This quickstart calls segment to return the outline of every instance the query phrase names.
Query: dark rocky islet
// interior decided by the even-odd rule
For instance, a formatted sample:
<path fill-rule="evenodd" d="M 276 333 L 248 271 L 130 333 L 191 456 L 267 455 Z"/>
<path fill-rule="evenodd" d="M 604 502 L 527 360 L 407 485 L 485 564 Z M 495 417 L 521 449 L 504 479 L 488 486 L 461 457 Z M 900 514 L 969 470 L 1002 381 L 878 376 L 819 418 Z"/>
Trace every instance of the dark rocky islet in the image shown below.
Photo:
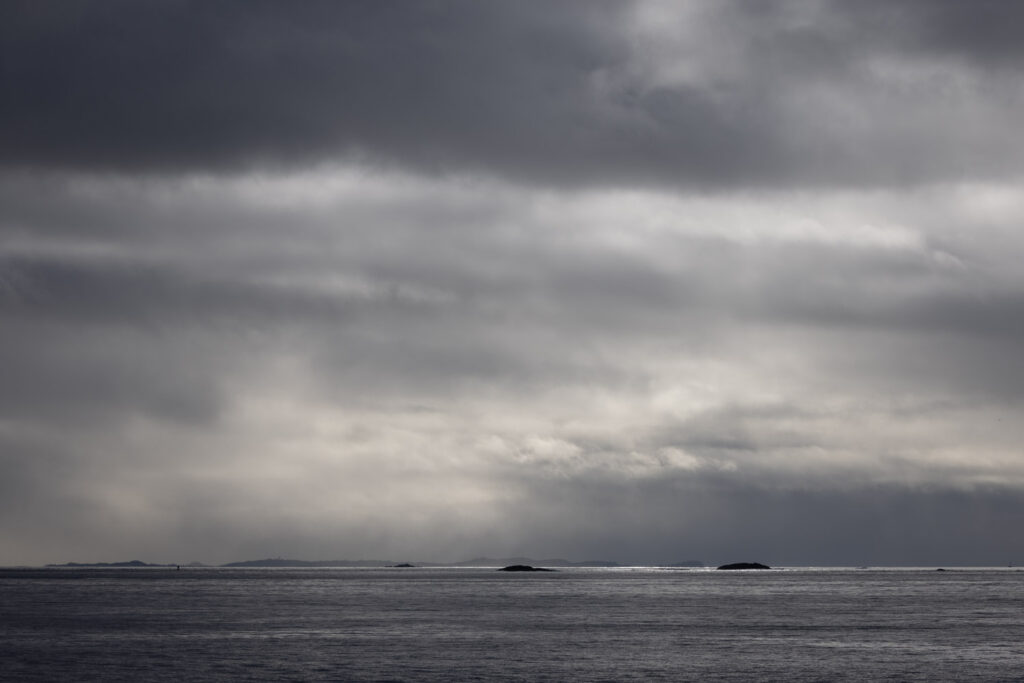
<path fill-rule="evenodd" d="M 535 567 L 528 565 L 517 564 L 515 565 L 510 565 L 499 569 L 498 571 L 515 572 L 550 572 L 555 570 L 544 568 Z"/>

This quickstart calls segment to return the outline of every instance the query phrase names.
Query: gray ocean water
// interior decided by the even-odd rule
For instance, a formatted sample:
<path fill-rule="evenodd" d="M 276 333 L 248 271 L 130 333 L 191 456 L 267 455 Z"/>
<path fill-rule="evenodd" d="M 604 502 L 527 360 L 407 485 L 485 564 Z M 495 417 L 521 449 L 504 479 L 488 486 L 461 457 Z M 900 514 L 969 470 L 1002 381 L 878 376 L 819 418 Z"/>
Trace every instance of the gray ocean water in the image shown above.
<path fill-rule="evenodd" d="M 1024 572 L 1008 569 L 917 570 L 899 569 L 792 569 L 736 572 L 648 569 L 570 569 L 552 573 L 510 574 L 487 569 L 146 569 L 0 569 L 0 676 L 6 681 L 439 681 L 443 680 L 624 681 L 1024 680 Z"/>

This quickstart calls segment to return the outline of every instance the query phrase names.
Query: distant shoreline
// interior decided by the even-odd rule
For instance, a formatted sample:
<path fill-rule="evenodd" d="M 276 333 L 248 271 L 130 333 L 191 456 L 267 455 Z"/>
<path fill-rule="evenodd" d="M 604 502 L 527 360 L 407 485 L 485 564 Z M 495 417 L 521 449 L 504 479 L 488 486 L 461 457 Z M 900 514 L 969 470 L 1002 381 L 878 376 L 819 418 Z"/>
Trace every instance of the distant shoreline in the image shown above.
<path fill-rule="evenodd" d="M 176 567 L 181 566 L 174 563 L 166 564 L 158 564 L 148 563 L 137 560 L 132 561 L 88 563 L 70 562 L 59 564 L 48 564 L 44 567 L 62 568 L 60 567 L 75 568 L 100 568 L 104 567 L 115 568 L 138 567 L 148 567 L 159 568 Z"/>
<path fill-rule="evenodd" d="M 231 562 L 220 565 L 207 565 L 195 562 L 184 564 L 171 563 L 165 564 L 144 562 L 139 560 L 89 563 L 77 562 L 55 563 L 44 565 L 53 568 L 119 568 L 142 567 L 160 568 L 175 567 L 207 567 L 216 566 L 230 568 L 296 568 L 311 567 L 328 568 L 332 567 L 345 568 L 384 568 L 400 566 L 407 567 L 464 567 L 468 568 L 479 567 L 483 568 L 516 565 L 525 565 L 566 568 L 614 568 L 626 566 L 616 562 L 600 560 L 572 561 L 559 558 L 535 559 L 522 557 L 498 558 L 479 557 L 471 559 L 445 563 L 441 562 L 398 562 L 391 560 L 306 560 L 279 558 L 269 558 Z M 669 568 L 704 568 L 705 564 L 697 559 L 665 565 L 651 565 Z"/>

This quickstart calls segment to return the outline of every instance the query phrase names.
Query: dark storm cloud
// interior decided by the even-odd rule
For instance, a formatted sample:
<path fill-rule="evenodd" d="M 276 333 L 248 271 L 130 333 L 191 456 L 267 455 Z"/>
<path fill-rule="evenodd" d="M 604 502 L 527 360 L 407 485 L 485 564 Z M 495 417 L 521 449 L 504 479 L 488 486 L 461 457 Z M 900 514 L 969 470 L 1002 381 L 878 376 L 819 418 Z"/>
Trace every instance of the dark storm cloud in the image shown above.
<path fill-rule="evenodd" d="M 573 102 L 590 71 L 617 57 L 610 35 L 616 14 L 607 3 L 512 4 L 452 3 L 379 3 L 173 2 L 48 5 L 18 3 L 6 5 L 3 18 L 5 100 L 3 141 L 7 163 L 146 169 L 236 168 L 250 163 L 315 161 L 352 151 L 434 165 L 470 158 L 528 156 L 538 145 L 556 142 L 573 116 Z"/>
<path fill-rule="evenodd" d="M 0 18 L 4 88 L 0 122 L 2 158 L 7 166 L 172 172 L 198 170 L 233 171 L 257 166 L 290 167 L 341 159 L 407 167 L 426 172 L 484 172 L 532 182 L 697 185 L 914 182 L 1010 172 L 1021 151 L 1009 134 L 1019 102 L 1020 78 L 1010 69 L 994 75 L 969 65 L 1016 59 L 1013 3 L 866 3 L 699 3 L 677 7 L 653 3 L 403 3 L 163 2 L 7 3 Z M 950 80 L 931 72 L 893 79 L 888 71 L 919 67 L 922 53 L 965 57 L 970 85 L 954 65 L 948 65 Z M 662 12 L 655 20 L 639 21 L 650 8 Z"/>
<path fill-rule="evenodd" d="M 972 2 L 962 2 L 958 0 L 912 0 L 896 3 L 878 0 L 853 3 L 835 1 L 830 3 L 830 10 L 870 29 L 872 37 L 890 41 L 893 50 L 919 49 L 938 56 L 953 56 L 988 66 L 1003 66 L 1012 67 L 1024 59 L 1024 45 L 1021 40 L 1021 24 L 1024 20 L 1024 8 L 1019 3 L 1006 0 L 979 0 Z"/>

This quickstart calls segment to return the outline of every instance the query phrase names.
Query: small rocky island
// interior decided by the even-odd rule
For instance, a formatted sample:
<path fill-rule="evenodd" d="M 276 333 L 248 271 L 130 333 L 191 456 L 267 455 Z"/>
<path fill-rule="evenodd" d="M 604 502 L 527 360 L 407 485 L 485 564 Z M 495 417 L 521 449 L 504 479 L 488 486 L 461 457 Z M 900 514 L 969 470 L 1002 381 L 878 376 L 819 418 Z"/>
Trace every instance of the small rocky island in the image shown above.
<path fill-rule="evenodd" d="M 768 569 L 772 568 L 764 564 L 753 562 L 755 563 L 740 562 L 742 563 L 735 563 L 722 565 L 716 568 L 719 570 L 740 570 L 755 569 L 762 570 Z"/>
<path fill-rule="evenodd" d="M 499 569 L 498 571 L 515 572 L 547 572 L 556 571 L 551 569 L 534 567 L 529 565 L 518 564 L 514 565 L 510 565 Z"/>

